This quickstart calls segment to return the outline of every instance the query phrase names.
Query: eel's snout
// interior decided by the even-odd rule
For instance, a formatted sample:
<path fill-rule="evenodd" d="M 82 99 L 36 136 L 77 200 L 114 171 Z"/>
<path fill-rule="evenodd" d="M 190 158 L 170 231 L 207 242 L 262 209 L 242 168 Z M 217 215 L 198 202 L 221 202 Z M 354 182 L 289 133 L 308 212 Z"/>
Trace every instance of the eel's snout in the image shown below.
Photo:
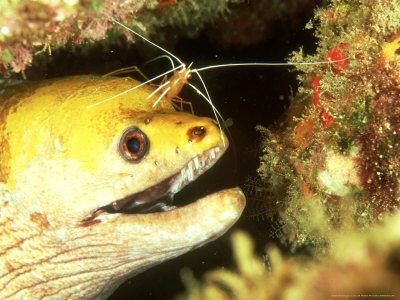
<path fill-rule="evenodd" d="M 241 215 L 245 207 L 246 202 L 245 195 L 239 187 L 227 189 L 208 195 L 202 199 L 196 200 L 198 201 L 206 203 L 210 206 L 210 201 L 216 202 L 214 204 L 219 205 L 215 209 L 214 213 L 215 219 L 218 219 L 223 222 L 231 220 L 235 222 Z"/>
<path fill-rule="evenodd" d="M 215 229 L 219 229 L 216 233 L 208 238 L 206 242 L 214 240 L 218 238 L 222 235 L 234 225 L 240 217 L 245 207 L 246 203 L 246 199 L 244 194 L 238 186 L 234 188 L 226 189 L 209 195 L 203 198 L 196 201 L 201 205 L 205 204 L 208 208 L 213 210 L 213 217 L 211 220 Z"/>
<path fill-rule="evenodd" d="M 241 189 L 237 187 L 219 191 L 201 198 L 190 204 L 159 215 L 161 217 L 167 218 L 170 226 L 169 230 L 182 233 L 186 238 L 186 243 L 198 246 L 213 240 L 219 237 L 232 227 L 240 217 L 245 207 L 246 201 L 245 197 Z"/>

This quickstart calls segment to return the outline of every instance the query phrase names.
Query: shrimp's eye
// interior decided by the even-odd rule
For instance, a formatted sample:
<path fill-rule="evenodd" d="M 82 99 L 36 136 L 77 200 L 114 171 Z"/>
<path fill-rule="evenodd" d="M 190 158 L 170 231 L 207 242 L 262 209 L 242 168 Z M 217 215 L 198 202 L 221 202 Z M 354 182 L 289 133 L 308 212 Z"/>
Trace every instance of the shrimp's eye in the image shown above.
<path fill-rule="evenodd" d="M 119 150 L 121 154 L 127 161 L 132 162 L 140 162 L 145 156 L 148 152 L 150 146 L 149 141 L 147 137 L 139 128 L 135 127 L 128 127 L 123 133 L 120 142 L 119 146 Z"/>

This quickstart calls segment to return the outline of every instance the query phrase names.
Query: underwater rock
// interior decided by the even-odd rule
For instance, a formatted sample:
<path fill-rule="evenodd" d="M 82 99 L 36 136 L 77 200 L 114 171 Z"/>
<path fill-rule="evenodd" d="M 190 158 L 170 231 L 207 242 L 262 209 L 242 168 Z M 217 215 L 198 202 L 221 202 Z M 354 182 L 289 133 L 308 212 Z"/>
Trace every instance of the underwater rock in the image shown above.
<path fill-rule="evenodd" d="M 306 62 L 325 61 L 325 64 L 296 65 L 296 69 L 301 72 L 298 78 L 302 84 L 294 98 L 282 121 L 273 131 L 259 127 L 264 139 L 259 175 L 269 184 L 270 196 L 265 199 L 266 206 L 271 207 L 271 202 L 279 203 L 271 214 L 278 214 L 283 225 L 281 239 L 289 243 L 293 249 L 306 245 L 312 245 L 321 251 L 330 242 L 332 231 L 355 227 L 364 227 L 398 210 L 400 199 L 400 158 L 398 154 L 400 147 L 400 56 L 400 1 L 369 0 L 353 1 L 332 0 L 328 8 L 318 10 L 313 21 L 308 23 L 307 28 L 316 28 L 315 34 L 318 39 L 318 47 L 315 55 L 304 57 L 302 50 L 292 53 L 291 62 Z"/>
<path fill-rule="evenodd" d="M 111 30 L 116 27 L 120 32 L 120 27 L 112 22 L 113 17 L 131 27 L 135 26 L 148 36 L 154 34 L 159 36 L 158 40 L 164 40 L 168 38 L 160 28 L 171 26 L 178 28 L 184 28 L 180 34 L 186 31 L 186 36 L 197 33 L 206 24 L 229 14 L 228 4 L 242 2 L 242 0 L 204 0 L 198 1 L 190 0 L 184 1 L 150 0 L 146 1 L 136 0 L 85 0 L 81 1 L 75 0 L 64 1 L 58 0 L 53 1 L 45 0 L 32 1 L 28 0 L 0 2 L 0 73 L 7 74 L 11 71 L 18 73 L 24 71 L 32 62 L 34 56 L 43 52 L 48 52 L 50 60 L 53 49 L 70 45 L 79 45 L 84 44 L 89 50 L 95 41 L 108 39 L 108 43 L 117 41 L 120 35 Z M 124 32 L 131 41 L 132 37 L 128 33 Z"/>
<path fill-rule="evenodd" d="M 80 49 L 85 53 L 90 53 L 95 46 L 95 41 L 101 41 L 105 52 L 111 44 L 121 44 L 122 31 L 120 27 L 113 22 L 113 18 L 140 32 L 158 43 L 162 42 L 163 46 L 174 44 L 178 37 L 195 37 L 202 33 L 207 34 L 214 43 L 224 47 L 235 45 L 243 46 L 260 42 L 268 32 L 275 32 L 277 26 L 270 26 L 279 22 L 286 25 L 289 19 L 293 25 L 300 15 L 310 10 L 315 4 L 315 0 L 293 0 L 282 2 L 264 0 L 255 2 L 242 0 L 187 0 L 183 1 L 169 0 L 86 0 L 80 1 L 76 0 L 62 1 L 36 0 L 38 1 L 23 0 L 0 2 L 0 74 L 9 75 L 9 72 L 22 72 L 31 65 L 34 57 L 41 53 L 48 55 L 41 59 L 48 63 L 52 61 L 52 53 L 59 48 L 71 47 L 72 51 Z M 123 31 L 132 45 L 136 40 L 127 31 Z"/>

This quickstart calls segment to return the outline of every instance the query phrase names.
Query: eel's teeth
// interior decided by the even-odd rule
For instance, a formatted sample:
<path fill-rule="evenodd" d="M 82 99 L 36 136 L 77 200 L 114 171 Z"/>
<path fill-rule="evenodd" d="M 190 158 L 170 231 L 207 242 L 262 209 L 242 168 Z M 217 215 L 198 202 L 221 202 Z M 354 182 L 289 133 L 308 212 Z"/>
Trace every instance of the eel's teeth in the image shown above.
<path fill-rule="evenodd" d="M 193 161 L 190 161 L 187 166 L 188 172 L 188 174 L 187 174 L 189 182 L 193 181 L 194 180 L 193 173 Z"/>
<path fill-rule="evenodd" d="M 209 153 L 211 160 L 214 160 L 216 156 L 215 155 L 214 149 L 211 149 Z"/>
<path fill-rule="evenodd" d="M 200 165 L 198 157 L 195 157 L 193 160 L 195 167 L 196 170 L 200 168 Z"/>
<path fill-rule="evenodd" d="M 174 180 L 169 191 L 171 193 L 176 193 L 189 183 L 193 181 L 198 178 L 198 177 L 212 166 L 216 159 L 217 155 L 221 150 L 219 147 L 216 147 L 212 149 L 201 155 L 195 157 L 191 160 L 188 163 L 183 169 L 181 169 L 180 173 Z"/>

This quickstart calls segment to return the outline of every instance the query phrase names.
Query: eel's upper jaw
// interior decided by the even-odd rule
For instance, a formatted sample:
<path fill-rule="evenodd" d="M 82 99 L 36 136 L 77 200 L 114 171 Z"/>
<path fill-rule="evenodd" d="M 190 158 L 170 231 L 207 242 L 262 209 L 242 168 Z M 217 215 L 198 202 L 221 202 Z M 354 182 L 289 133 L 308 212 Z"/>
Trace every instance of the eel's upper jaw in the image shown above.
<path fill-rule="evenodd" d="M 226 149 L 226 147 L 218 147 L 218 146 L 210 149 L 195 157 L 188 162 L 185 167 L 181 169 L 180 173 L 173 176 L 170 187 L 169 192 L 174 194 L 180 191 L 183 187 L 197 179 L 201 175 L 206 171 L 212 167 L 216 162 L 222 156 Z"/>
<path fill-rule="evenodd" d="M 191 182 L 195 181 L 197 178 L 213 166 L 224 153 L 227 147 L 221 146 L 216 146 L 207 150 L 188 161 L 188 162 L 179 172 L 160 182 L 140 192 L 133 194 L 121 199 L 112 201 L 110 204 L 96 209 L 90 217 L 84 220 L 87 221 L 93 221 L 96 216 L 102 212 L 113 213 L 131 214 L 146 213 L 152 213 L 158 211 L 168 211 L 176 208 L 175 206 L 171 206 L 170 203 L 174 195 Z"/>

